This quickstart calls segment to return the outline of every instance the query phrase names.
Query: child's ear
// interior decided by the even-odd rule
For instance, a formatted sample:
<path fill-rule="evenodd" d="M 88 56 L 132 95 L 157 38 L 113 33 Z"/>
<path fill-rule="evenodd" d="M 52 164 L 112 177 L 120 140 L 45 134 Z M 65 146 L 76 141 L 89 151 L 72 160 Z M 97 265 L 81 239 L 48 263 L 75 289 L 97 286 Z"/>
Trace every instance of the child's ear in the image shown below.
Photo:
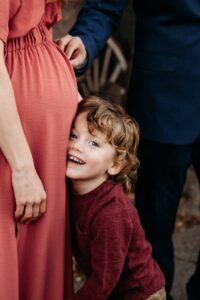
<path fill-rule="evenodd" d="M 107 171 L 110 176 L 113 176 L 119 174 L 119 173 L 122 169 L 124 166 L 124 161 L 117 161 L 115 162 L 109 167 Z"/>

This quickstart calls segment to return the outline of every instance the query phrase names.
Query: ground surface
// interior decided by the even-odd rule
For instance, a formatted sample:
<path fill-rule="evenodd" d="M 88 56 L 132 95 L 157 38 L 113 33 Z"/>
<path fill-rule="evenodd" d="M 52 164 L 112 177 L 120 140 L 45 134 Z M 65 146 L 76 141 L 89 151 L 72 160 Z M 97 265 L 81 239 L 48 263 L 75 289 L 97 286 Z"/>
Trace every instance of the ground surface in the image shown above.
<path fill-rule="evenodd" d="M 200 192 L 198 182 L 196 178 L 195 173 L 191 167 L 188 171 L 188 176 L 187 180 L 179 208 L 177 216 L 176 229 L 173 237 L 175 249 L 175 264 L 176 268 L 174 282 L 172 292 L 175 300 L 186 300 L 185 285 L 190 277 L 193 273 L 195 269 L 195 265 L 200 248 Z"/>

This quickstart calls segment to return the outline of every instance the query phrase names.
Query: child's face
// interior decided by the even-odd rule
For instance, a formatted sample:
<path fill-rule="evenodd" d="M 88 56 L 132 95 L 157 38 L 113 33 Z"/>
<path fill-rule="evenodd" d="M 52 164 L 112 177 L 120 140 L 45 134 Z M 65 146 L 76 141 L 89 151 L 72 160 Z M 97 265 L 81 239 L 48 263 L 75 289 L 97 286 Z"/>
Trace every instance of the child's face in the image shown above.
<path fill-rule="evenodd" d="M 100 131 L 96 131 L 91 134 L 89 133 L 88 128 L 87 121 L 85 113 L 81 113 L 76 117 L 75 121 L 71 130 L 69 143 L 68 150 L 68 161 L 66 173 L 67 177 L 71 178 L 73 184 L 73 181 L 77 181 L 79 184 L 83 184 L 88 185 L 90 191 L 107 179 L 109 175 L 115 175 L 119 172 L 116 169 L 114 162 L 115 156 L 115 150 L 110 144 L 106 142 L 105 136 Z"/>

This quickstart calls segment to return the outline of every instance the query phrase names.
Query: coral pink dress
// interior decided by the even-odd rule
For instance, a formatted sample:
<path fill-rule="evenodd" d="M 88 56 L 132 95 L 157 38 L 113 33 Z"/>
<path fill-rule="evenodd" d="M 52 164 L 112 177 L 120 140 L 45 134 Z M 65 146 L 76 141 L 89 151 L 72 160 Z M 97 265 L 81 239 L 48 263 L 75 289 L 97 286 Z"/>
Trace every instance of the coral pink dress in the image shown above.
<path fill-rule="evenodd" d="M 37 222 L 27 225 L 17 224 L 14 218 L 15 202 L 11 181 L 11 169 L 0 151 L 0 300 L 67 300 L 72 299 L 72 272 L 68 217 L 68 204 L 66 197 L 65 177 L 66 151 L 70 127 L 77 105 L 77 95 L 76 82 L 72 68 L 65 56 L 51 40 L 51 26 L 59 19 L 60 11 L 60 4 L 56 1 L 46 4 L 44 0 L 31 0 L 27 1 L 15 0 L 5 0 L 0 3 L 0 38 L 6 43 L 5 58 L 8 71 L 13 85 L 16 102 L 22 125 L 33 156 L 36 169 L 44 185 L 47 196 L 47 212 Z"/>

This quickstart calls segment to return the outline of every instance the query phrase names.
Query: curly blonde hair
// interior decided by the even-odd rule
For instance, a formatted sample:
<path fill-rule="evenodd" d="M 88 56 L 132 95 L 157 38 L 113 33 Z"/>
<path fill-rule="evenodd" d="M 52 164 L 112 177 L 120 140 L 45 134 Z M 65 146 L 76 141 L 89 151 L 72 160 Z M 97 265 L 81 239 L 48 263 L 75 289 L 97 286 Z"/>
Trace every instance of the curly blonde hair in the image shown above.
<path fill-rule="evenodd" d="M 139 165 L 139 161 L 137 157 L 137 150 L 139 142 L 139 129 L 138 125 L 124 110 L 120 105 L 112 103 L 99 97 L 95 96 L 88 96 L 83 99 L 79 104 L 77 114 L 83 113 L 87 114 L 88 129 L 91 134 L 96 130 L 97 130 L 104 134 L 106 138 L 106 141 L 114 147 L 116 151 L 116 156 L 115 163 L 121 163 L 123 167 L 119 173 L 111 178 L 116 182 L 121 182 L 123 186 L 126 193 L 130 192 L 134 188 L 137 177 L 137 172 Z"/>

